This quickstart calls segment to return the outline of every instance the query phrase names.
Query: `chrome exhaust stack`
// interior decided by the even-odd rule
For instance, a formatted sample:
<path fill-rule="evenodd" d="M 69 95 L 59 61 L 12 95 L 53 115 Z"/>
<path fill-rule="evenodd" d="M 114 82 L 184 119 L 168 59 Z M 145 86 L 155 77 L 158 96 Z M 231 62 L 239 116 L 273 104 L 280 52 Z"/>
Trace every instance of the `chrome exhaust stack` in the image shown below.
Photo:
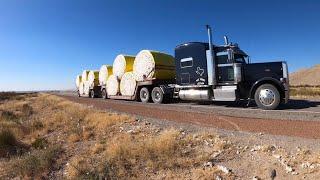
<path fill-rule="evenodd" d="M 212 39 L 212 31 L 210 26 L 208 25 L 206 25 L 208 36 L 209 49 L 209 53 L 207 59 L 210 63 L 210 67 L 208 62 L 208 72 L 211 72 L 207 74 L 209 75 L 210 74 L 212 76 L 207 78 L 210 79 L 208 85 L 212 85 L 213 87 L 217 85 L 217 77 L 216 79 L 217 66 L 214 55 Z M 210 59 L 210 60 L 208 59 L 209 57 Z"/>

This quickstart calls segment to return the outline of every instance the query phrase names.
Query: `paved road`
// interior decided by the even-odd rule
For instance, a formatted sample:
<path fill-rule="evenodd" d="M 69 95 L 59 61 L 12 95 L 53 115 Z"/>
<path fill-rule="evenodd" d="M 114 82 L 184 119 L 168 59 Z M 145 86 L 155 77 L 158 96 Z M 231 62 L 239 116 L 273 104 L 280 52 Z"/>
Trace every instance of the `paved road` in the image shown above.
<path fill-rule="evenodd" d="M 279 110 L 262 110 L 257 108 L 253 102 L 248 107 L 246 102 L 234 103 L 236 102 L 216 102 L 208 104 L 202 104 L 191 102 L 183 102 L 157 105 L 149 102 L 148 106 L 156 107 L 160 106 L 166 108 L 188 109 L 189 111 L 211 113 L 218 114 L 226 116 L 255 118 L 272 119 L 297 120 L 320 121 L 320 100 L 304 100 L 294 99 L 289 101 L 289 103 L 280 107 Z M 135 104 L 143 104 L 140 102 L 131 101 L 115 100 L 103 100 L 108 102 L 113 101 L 118 103 Z M 66 96 L 71 96 L 75 97 L 77 95 L 73 92 L 62 92 L 58 94 Z"/>
<path fill-rule="evenodd" d="M 320 112 L 318 111 L 319 103 L 315 104 L 315 106 L 307 108 L 303 110 L 299 109 L 289 108 L 281 110 L 271 111 L 266 111 L 254 108 L 255 107 L 244 108 L 238 107 L 243 105 L 234 106 L 236 104 L 225 103 L 217 105 L 198 105 L 189 103 L 167 104 L 161 105 L 149 104 L 145 104 L 137 102 L 116 100 L 91 99 L 89 98 L 79 98 L 71 94 L 60 94 L 60 96 L 75 102 L 92 106 L 104 110 L 109 110 L 107 109 L 153 118 L 170 120 L 180 122 L 191 123 L 205 126 L 225 129 L 229 130 L 255 132 L 262 132 L 270 134 L 302 137 L 307 138 L 320 138 Z M 294 104 L 296 101 L 292 101 Z M 304 100 L 303 103 L 307 103 Z"/>

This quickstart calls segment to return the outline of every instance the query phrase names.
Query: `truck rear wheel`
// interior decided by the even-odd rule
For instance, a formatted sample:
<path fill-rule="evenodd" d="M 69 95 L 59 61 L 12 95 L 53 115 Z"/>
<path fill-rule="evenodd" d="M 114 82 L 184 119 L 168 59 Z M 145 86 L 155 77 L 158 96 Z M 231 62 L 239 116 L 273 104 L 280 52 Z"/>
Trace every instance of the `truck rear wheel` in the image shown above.
<path fill-rule="evenodd" d="M 141 87 L 140 94 L 140 98 L 141 102 L 145 103 L 149 102 L 150 98 L 150 94 L 148 88 L 144 87 L 142 89 Z"/>
<path fill-rule="evenodd" d="M 107 99 L 107 94 L 106 89 L 103 89 L 101 93 L 103 99 Z"/>
<path fill-rule="evenodd" d="M 154 87 L 151 94 L 153 102 L 157 104 L 161 104 L 162 103 L 164 99 L 164 95 L 162 89 L 159 87 Z"/>
<path fill-rule="evenodd" d="M 259 86 L 255 92 L 255 97 L 254 95 L 255 101 L 256 103 L 259 108 L 266 110 L 272 110 L 277 108 L 280 103 L 280 94 L 278 90 L 274 85 L 270 84 L 264 84 L 260 86 Z"/>
<path fill-rule="evenodd" d="M 95 98 L 95 93 L 93 89 L 89 92 L 91 93 L 89 94 L 91 98 Z"/>

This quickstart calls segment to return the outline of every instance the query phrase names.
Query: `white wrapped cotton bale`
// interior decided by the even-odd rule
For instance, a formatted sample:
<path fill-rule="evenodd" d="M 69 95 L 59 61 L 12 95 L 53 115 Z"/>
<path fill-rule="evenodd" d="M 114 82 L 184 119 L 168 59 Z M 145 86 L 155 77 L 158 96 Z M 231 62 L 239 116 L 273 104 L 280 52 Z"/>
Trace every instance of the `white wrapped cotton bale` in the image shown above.
<path fill-rule="evenodd" d="M 76 78 L 76 86 L 78 89 L 82 80 L 82 76 L 80 75 L 79 74 Z"/>
<path fill-rule="evenodd" d="M 80 82 L 79 86 L 78 90 L 79 88 L 79 94 L 82 95 L 84 94 L 84 83 L 82 82 Z"/>
<path fill-rule="evenodd" d="M 90 89 L 90 85 L 88 81 L 83 82 L 84 85 L 83 92 L 84 95 L 89 95 Z"/>
<path fill-rule="evenodd" d="M 99 72 L 99 84 L 102 85 L 106 85 L 107 80 L 110 75 L 112 75 L 112 66 L 106 65 L 102 65 Z"/>
<path fill-rule="evenodd" d="M 82 82 L 84 82 L 88 80 L 87 77 L 88 79 L 88 75 L 90 71 L 88 70 L 84 70 L 82 74 Z"/>
<path fill-rule="evenodd" d="M 94 87 L 99 85 L 99 71 L 95 70 L 91 70 L 88 75 L 87 81 L 90 87 Z"/>
<path fill-rule="evenodd" d="M 175 78 L 175 65 L 174 58 L 170 55 L 163 53 L 155 51 L 147 50 L 141 50 L 137 55 L 134 62 L 133 68 L 133 72 L 134 76 L 137 81 L 142 81 L 148 79 L 153 79 L 170 80 Z"/>
<path fill-rule="evenodd" d="M 118 94 L 119 92 L 119 82 L 116 76 L 115 75 L 111 75 L 110 77 L 109 75 L 106 86 L 107 93 L 108 95 L 112 95 L 113 96 Z"/>
<path fill-rule="evenodd" d="M 121 80 L 121 79 L 125 72 L 128 72 L 133 70 L 133 65 L 135 58 L 134 56 L 126 55 L 119 54 L 115 59 L 113 65 L 113 74 L 119 79 L 117 80 Z"/>
<path fill-rule="evenodd" d="M 120 82 L 120 91 L 121 95 L 126 96 L 133 96 L 135 92 L 136 86 L 137 84 L 132 72 L 126 72 L 122 77 L 121 81 Z"/>

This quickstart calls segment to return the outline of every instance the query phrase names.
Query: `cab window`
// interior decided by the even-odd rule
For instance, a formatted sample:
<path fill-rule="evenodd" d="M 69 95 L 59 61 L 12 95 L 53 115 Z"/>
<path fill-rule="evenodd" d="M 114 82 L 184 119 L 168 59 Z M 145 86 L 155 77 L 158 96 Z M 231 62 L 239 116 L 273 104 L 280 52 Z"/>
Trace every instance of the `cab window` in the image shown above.
<path fill-rule="evenodd" d="M 220 52 L 216 54 L 216 62 L 219 64 L 227 64 L 232 63 L 229 59 L 228 61 L 228 56 L 227 52 Z"/>
<path fill-rule="evenodd" d="M 243 55 L 235 54 L 234 57 L 234 62 L 237 63 L 246 63 L 245 59 Z"/>

